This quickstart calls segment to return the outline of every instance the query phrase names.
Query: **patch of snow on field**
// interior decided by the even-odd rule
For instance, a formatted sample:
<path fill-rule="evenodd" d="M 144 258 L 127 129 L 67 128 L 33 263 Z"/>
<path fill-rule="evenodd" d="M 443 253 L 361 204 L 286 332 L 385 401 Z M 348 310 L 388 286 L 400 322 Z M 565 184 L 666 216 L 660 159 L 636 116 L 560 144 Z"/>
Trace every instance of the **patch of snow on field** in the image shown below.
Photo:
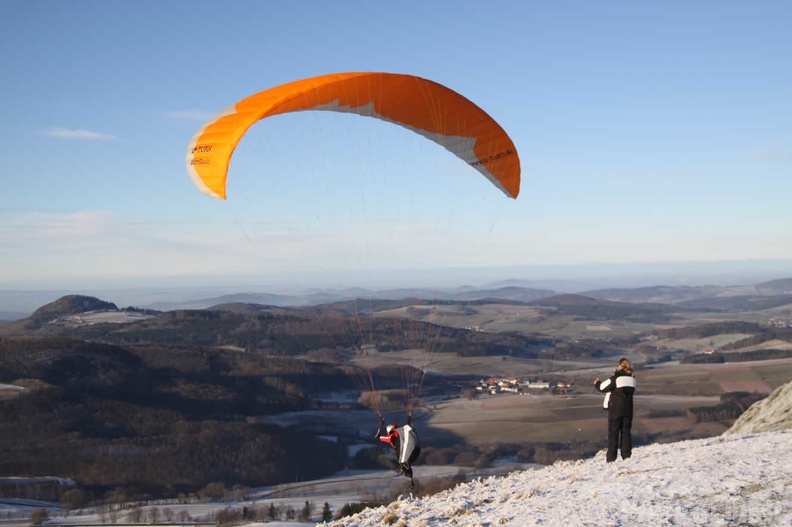
<path fill-rule="evenodd" d="M 125 324 L 148 319 L 153 317 L 153 315 L 131 311 L 97 311 L 95 312 L 90 312 L 70 315 L 60 318 L 52 322 L 52 324 L 74 327 L 104 323 Z"/>

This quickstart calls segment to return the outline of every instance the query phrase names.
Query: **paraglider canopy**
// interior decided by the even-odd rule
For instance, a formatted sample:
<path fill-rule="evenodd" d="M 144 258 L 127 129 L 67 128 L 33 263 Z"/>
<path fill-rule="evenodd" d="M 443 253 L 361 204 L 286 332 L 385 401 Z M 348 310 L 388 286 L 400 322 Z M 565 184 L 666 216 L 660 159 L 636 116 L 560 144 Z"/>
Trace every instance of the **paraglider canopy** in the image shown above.
<path fill-rule="evenodd" d="M 280 85 L 243 99 L 214 116 L 197 131 L 188 145 L 186 160 L 188 173 L 199 190 L 210 197 L 225 199 L 228 167 L 233 152 L 243 135 L 255 122 L 274 115 L 307 110 L 334 111 L 371 117 L 402 126 L 439 144 L 477 170 L 509 197 L 516 198 L 520 188 L 520 162 L 513 142 L 497 122 L 479 107 L 458 93 L 435 82 L 411 75 L 375 72 L 350 72 L 324 75 Z"/>

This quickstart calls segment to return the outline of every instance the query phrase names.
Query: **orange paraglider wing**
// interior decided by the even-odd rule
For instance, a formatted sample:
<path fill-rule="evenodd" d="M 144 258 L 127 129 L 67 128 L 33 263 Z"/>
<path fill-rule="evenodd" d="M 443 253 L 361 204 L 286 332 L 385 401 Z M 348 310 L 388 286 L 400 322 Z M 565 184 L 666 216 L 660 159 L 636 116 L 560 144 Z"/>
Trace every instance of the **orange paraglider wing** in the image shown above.
<path fill-rule="evenodd" d="M 241 138 L 254 123 L 269 116 L 291 112 L 311 110 L 345 112 L 376 118 L 402 126 L 439 144 L 476 169 L 509 197 L 516 198 L 520 188 L 520 163 L 514 144 L 502 128 L 486 112 L 458 93 L 435 82 L 410 75 L 372 72 L 327 74 L 284 84 L 261 92 L 244 99 L 216 115 L 203 125 L 193 137 L 187 150 L 186 165 L 191 178 L 201 192 L 211 197 L 225 199 L 227 172 L 231 156 Z"/>

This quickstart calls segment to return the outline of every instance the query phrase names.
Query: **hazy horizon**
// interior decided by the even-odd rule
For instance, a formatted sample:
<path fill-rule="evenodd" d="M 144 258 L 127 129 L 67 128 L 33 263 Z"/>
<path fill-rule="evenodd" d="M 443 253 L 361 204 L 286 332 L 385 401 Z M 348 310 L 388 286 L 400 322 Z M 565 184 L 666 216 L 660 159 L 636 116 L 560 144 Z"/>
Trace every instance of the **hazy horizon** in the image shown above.
<path fill-rule="evenodd" d="M 0 315 L 26 313 L 68 294 L 83 294 L 97 297 L 123 307 L 133 306 L 140 307 L 159 302 L 181 302 L 244 293 L 301 295 L 322 290 L 335 291 L 358 288 L 376 291 L 403 289 L 424 289 L 451 290 L 466 287 L 480 289 L 510 285 L 550 290 L 560 293 L 578 293 L 596 289 L 615 287 L 682 286 L 730 286 L 749 285 L 777 279 L 792 278 L 792 260 L 754 261 L 753 260 L 716 262 L 674 262 L 549 266 L 531 266 L 465 269 L 449 269 L 372 273 L 337 273 L 333 276 L 314 276 L 310 279 L 296 275 L 271 282 L 247 276 L 165 277 L 143 277 L 93 283 L 78 281 L 52 282 L 48 288 L 43 282 L 40 287 L 0 287 Z"/>

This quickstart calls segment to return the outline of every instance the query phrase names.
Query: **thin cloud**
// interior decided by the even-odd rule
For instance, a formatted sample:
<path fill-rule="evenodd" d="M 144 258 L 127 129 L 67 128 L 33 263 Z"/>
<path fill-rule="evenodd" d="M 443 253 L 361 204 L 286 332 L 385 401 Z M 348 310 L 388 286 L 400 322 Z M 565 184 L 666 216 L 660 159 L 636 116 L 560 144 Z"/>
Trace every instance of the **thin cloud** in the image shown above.
<path fill-rule="evenodd" d="M 203 122 L 210 118 L 215 114 L 211 112 L 196 110 L 182 110 L 180 111 L 171 111 L 166 113 L 166 117 L 169 119 L 178 120 L 185 120 Z"/>
<path fill-rule="evenodd" d="M 39 134 L 45 136 L 63 139 L 86 140 L 117 140 L 118 138 L 110 134 L 80 129 L 73 129 L 58 127 L 54 127 L 40 131 Z"/>
<path fill-rule="evenodd" d="M 792 149 L 780 147 L 760 147 L 749 151 L 749 155 L 751 158 L 765 161 L 782 160 L 792 159 Z"/>
<path fill-rule="evenodd" d="M 7 240 L 15 240 L 19 242 L 49 240 L 57 242 L 68 241 L 74 239 L 83 239 L 94 236 L 106 231 L 108 227 L 112 222 L 112 215 L 105 211 L 76 211 L 71 213 L 61 214 L 55 214 L 35 212 L 24 214 L 6 219 L 0 229 L 0 235 Z"/>

